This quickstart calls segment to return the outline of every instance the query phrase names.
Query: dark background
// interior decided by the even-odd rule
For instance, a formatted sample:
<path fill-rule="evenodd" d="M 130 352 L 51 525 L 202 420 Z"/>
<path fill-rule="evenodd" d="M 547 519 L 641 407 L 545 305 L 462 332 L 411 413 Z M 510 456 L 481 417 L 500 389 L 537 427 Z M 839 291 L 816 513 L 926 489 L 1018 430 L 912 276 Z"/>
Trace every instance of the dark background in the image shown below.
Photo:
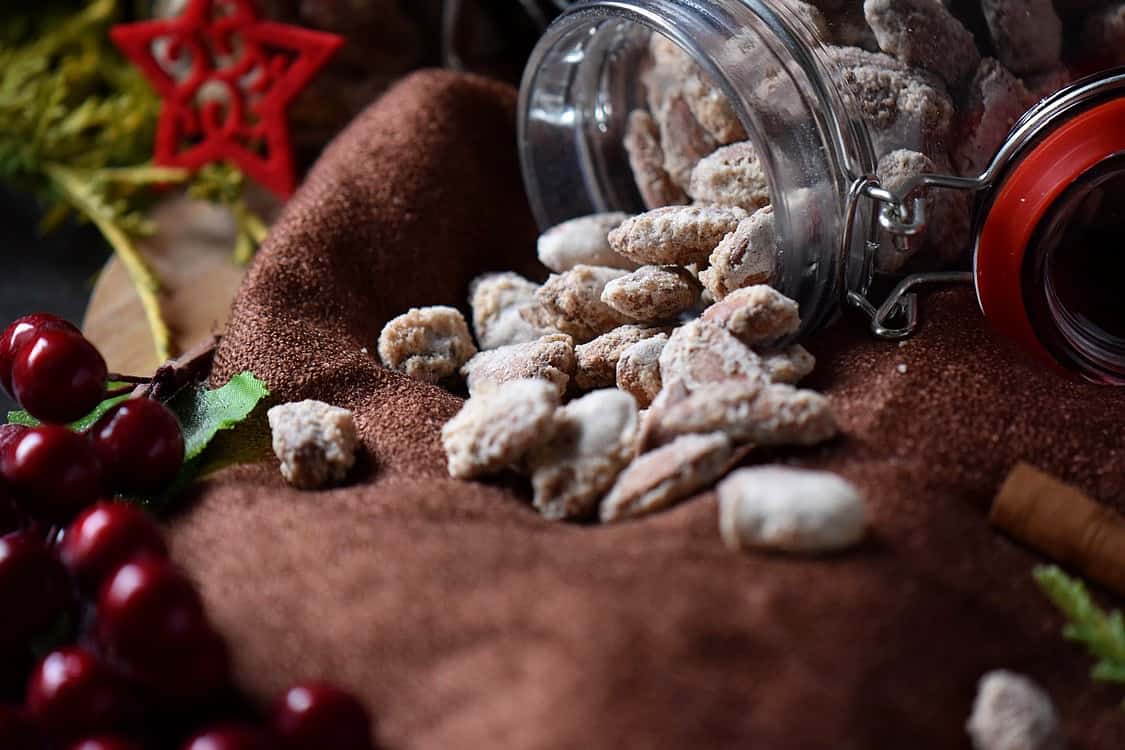
<path fill-rule="evenodd" d="M 87 302 L 98 272 L 109 256 L 109 250 L 93 227 L 68 223 L 46 236 L 41 235 L 38 227 L 40 212 L 35 199 L 0 188 L 0 256 L 4 261 L 0 268 L 0 328 L 24 313 L 43 311 L 55 313 L 77 324 L 81 323 Z M 0 418 L 13 406 L 10 400 L 0 389 Z"/>

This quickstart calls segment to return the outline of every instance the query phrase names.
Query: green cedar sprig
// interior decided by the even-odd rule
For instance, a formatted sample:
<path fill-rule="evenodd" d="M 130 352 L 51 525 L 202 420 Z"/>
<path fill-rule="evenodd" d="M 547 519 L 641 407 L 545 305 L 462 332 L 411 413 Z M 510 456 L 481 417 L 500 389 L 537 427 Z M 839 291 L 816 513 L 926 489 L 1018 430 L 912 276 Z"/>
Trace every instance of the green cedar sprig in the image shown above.
<path fill-rule="evenodd" d="M 152 186 L 191 182 L 199 191 L 229 206 L 239 227 L 235 259 L 246 262 L 265 235 L 265 225 L 246 205 L 242 195 L 244 179 L 230 166 L 192 176 L 188 171 L 154 166 L 151 162 L 160 102 L 141 72 L 119 54 L 108 38 L 108 28 L 122 15 L 118 0 L 95 0 L 85 3 L 48 2 L 45 7 L 33 3 L 34 11 L 7 14 L 0 39 L 0 181 L 37 194 L 47 206 L 42 226 L 47 231 L 73 214 L 96 225 L 127 270 L 144 308 L 160 360 L 170 357 L 171 335 L 160 308 L 160 283 L 135 243 L 155 230 L 147 215 L 155 196 Z M 215 180 L 223 180 L 227 189 L 214 190 Z"/>
<path fill-rule="evenodd" d="M 1119 609 L 1108 613 L 1098 606 L 1089 593 L 1082 581 L 1069 576 L 1056 566 L 1040 566 L 1034 570 L 1033 575 L 1041 590 L 1064 615 L 1069 620 L 1062 632 L 1066 639 L 1083 644 L 1096 662 L 1091 673 L 1093 680 L 1125 684 L 1125 617 Z"/>

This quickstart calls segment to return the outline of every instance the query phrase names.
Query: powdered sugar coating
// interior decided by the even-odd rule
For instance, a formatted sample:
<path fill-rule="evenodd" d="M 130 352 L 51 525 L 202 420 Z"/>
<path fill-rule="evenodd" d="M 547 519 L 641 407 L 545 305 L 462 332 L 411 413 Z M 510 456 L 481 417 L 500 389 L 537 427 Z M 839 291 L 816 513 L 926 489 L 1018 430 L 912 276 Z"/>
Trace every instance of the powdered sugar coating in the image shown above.
<path fill-rule="evenodd" d="M 965 176 L 977 176 L 987 167 L 1019 117 L 1029 108 L 1036 98 L 1014 74 L 994 58 L 984 58 L 970 82 L 965 105 L 959 115 L 958 125 L 959 137 L 952 151 L 954 165 L 958 173 Z"/>
<path fill-rule="evenodd" d="M 662 447 L 638 457 L 621 473 L 610 492 L 601 503 L 599 514 L 603 523 L 638 517 L 664 509 L 709 485 L 721 476 L 732 455 L 732 447 L 728 437 L 720 432 L 706 435 L 685 435 Z"/>
<path fill-rule="evenodd" d="M 453 374 L 477 352 L 464 317 L 457 309 L 445 306 L 432 306 L 412 309 L 389 321 L 382 330 L 378 343 L 378 351 L 383 364 L 387 367 L 404 373 L 412 378 L 433 384 Z"/>
<path fill-rule="evenodd" d="M 660 143 L 658 126 L 649 111 L 637 109 L 629 115 L 624 142 L 634 180 L 646 207 L 650 209 L 673 205 L 684 205 L 689 203 L 690 199 L 684 190 L 675 183 L 664 167 L 664 154 Z"/>
<path fill-rule="evenodd" d="M 713 84 L 709 77 L 697 68 L 685 78 L 683 85 L 683 95 L 694 117 L 703 126 L 718 145 L 725 145 L 746 139 L 747 135 L 744 127 L 738 118 L 730 101 L 722 90 Z"/>
<path fill-rule="evenodd" d="M 685 266 L 692 263 L 703 263 L 723 238 L 748 216 L 743 209 L 735 207 L 703 205 L 671 206 L 652 210 L 629 219 L 609 234 L 609 241 L 614 250 L 628 258 L 644 264 Z"/>
<path fill-rule="evenodd" d="M 1065 744 L 1062 728 L 1050 697 L 1034 682 L 1026 676 L 1003 670 L 993 670 L 980 679 L 972 713 L 965 727 L 977 750 L 1060 750 Z"/>
<path fill-rule="evenodd" d="M 508 382 L 467 400 L 460 411 L 442 427 L 441 437 L 448 461 L 448 469 L 451 476 L 457 478 L 471 478 L 497 472 L 520 461 L 532 448 L 549 439 L 554 428 L 554 414 L 559 404 L 559 392 L 549 381 L 536 379 L 525 379 Z"/>
<path fill-rule="evenodd" d="M 549 269 L 558 273 L 566 272 L 578 265 L 592 265 L 631 270 L 638 266 L 613 251 L 608 242 L 608 233 L 630 217 L 625 212 L 607 212 L 578 217 L 559 224 L 543 233 L 538 239 L 537 248 L 540 262 Z"/>
<path fill-rule="evenodd" d="M 267 413 L 274 452 L 281 464 L 280 470 L 287 482 L 302 489 L 315 489 L 338 484 L 343 481 L 354 463 L 358 444 L 353 412 L 313 399 L 273 406 Z"/>
<path fill-rule="evenodd" d="M 617 366 L 622 353 L 631 346 L 652 337 L 664 334 L 666 336 L 667 328 L 638 326 L 630 324 L 616 328 L 576 348 L 577 371 L 575 377 L 576 386 L 587 390 L 612 386 L 615 382 Z"/>
<path fill-rule="evenodd" d="M 620 325 L 628 323 L 629 319 L 601 301 L 601 295 L 607 283 L 625 275 L 625 270 L 581 264 L 562 274 L 552 274 L 548 280 L 537 292 L 537 298 L 552 324 L 559 330 L 571 336 L 580 344 Z"/>
<path fill-rule="evenodd" d="M 762 369 L 771 382 L 795 385 L 813 372 L 816 364 L 816 359 L 809 351 L 799 344 L 795 344 L 782 350 L 770 350 L 758 352 Z"/>
<path fill-rule="evenodd" d="M 696 120 L 680 88 L 675 88 L 668 92 L 661 107 L 654 113 L 664 157 L 664 168 L 676 185 L 690 192 L 689 186 L 693 169 L 701 159 L 714 151 L 718 145 L 707 130 Z"/>
<path fill-rule="evenodd" d="M 980 55 L 971 32 L 941 3 L 933 0 L 866 0 L 863 4 L 865 17 L 883 51 L 892 54 L 904 63 L 925 69 L 936 74 L 949 84 L 954 85 L 971 75 L 979 62 Z"/>
<path fill-rule="evenodd" d="M 672 319 L 695 306 L 702 290 L 700 283 L 688 270 L 677 266 L 659 266 L 647 265 L 608 283 L 602 293 L 601 300 L 628 318 L 644 323 L 657 322 Z"/>
<path fill-rule="evenodd" d="M 723 238 L 709 257 L 709 267 L 700 273 L 700 280 L 715 300 L 721 300 L 736 289 L 756 284 L 767 284 L 774 275 L 777 261 L 777 244 L 772 206 L 766 206 L 738 223 L 734 231 Z"/>
<path fill-rule="evenodd" d="M 706 309 L 701 319 L 720 325 L 747 346 L 765 345 L 798 332 L 800 321 L 798 304 L 768 285 L 760 284 L 736 290 Z"/>
<path fill-rule="evenodd" d="M 514 272 L 485 274 L 476 278 L 471 284 L 469 301 L 472 312 L 473 326 L 480 349 L 487 350 L 506 345 L 530 342 L 555 331 L 551 328 L 537 325 L 532 322 L 532 316 L 525 314 L 533 311 L 540 306 L 535 296 L 539 286 Z"/>
<path fill-rule="evenodd" d="M 550 334 L 532 342 L 510 345 L 479 353 L 462 367 L 461 371 L 470 393 L 474 396 L 483 394 L 509 382 L 526 379 L 540 379 L 549 382 L 560 397 L 565 392 L 576 365 L 573 340 L 565 334 Z"/>
<path fill-rule="evenodd" d="M 531 474 L 535 506 L 547 519 L 556 520 L 586 518 L 593 514 L 600 500 L 613 484 L 621 470 L 629 463 L 637 432 L 638 418 L 636 403 L 629 395 L 615 389 L 593 391 L 557 410 L 553 437 L 530 452 L 527 461 Z"/>
<path fill-rule="evenodd" d="M 660 391 L 662 386 L 659 358 L 669 338 L 667 334 L 660 334 L 632 344 L 622 351 L 618 359 L 616 369 L 616 386 L 636 398 L 639 408 L 647 408 Z"/>
<path fill-rule="evenodd" d="M 1014 73 L 1021 76 L 1050 70 L 1060 67 L 1063 25 L 1054 8 L 1052 0 L 981 0 L 980 4 L 999 60 Z"/>
<path fill-rule="evenodd" d="M 666 383 L 678 381 L 691 391 L 732 378 L 752 380 L 764 380 L 758 356 L 729 332 L 717 324 L 704 320 L 694 320 L 676 329 L 671 335 L 660 356 L 660 366 L 662 381 Z"/>
<path fill-rule="evenodd" d="M 735 550 L 760 549 L 793 553 L 825 553 L 847 548 L 863 540 L 867 521 L 863 498 L 855 486 L 835 474 L 778 466 L 764 466 L 742 469 L 733 473 L 718 485 L 720 533 L 727 546 Z"/>
<path fill-rule="evenodd" d="M 639 445 L 642 450 L 667 443 L 683 434 L 723 432 L 735 443 L 750 443 L 758 445 L 813 445 L 834 437 L 837 432 L 836 420 L 827 399 L 817 393 L 783 384 L 770 384 L 764 377 L 753 379 L 732 379 L 714 383 L 703 389 L 691 393 L 682 383 L 669 382 L 665 377 L 665 386 L 649 408 Z"/>
<path fill-rule="evenodd" d="M 835 47 L 829 50 L 839 68 L 840 82 L 849 89 L 871 131 L 877 155 L 881 156 L 901 147 L 923 152 L 932 158 L 948 147 L 950 129 L 954 116 L 953 103 L 940 79 L 923 71 L 909 67 L 886 54 L 868 52 L 859 48 Z"/>
<path fill-rule="evenodd" d="M 698 162 L 691 174 L 689 193 L 698 202 L 740 207 L 748 212 L 752 212 L 768 204 L 770 200 L 767 177 L 754 146 L 748 141 L 741 141 L 720 148 Z"/>

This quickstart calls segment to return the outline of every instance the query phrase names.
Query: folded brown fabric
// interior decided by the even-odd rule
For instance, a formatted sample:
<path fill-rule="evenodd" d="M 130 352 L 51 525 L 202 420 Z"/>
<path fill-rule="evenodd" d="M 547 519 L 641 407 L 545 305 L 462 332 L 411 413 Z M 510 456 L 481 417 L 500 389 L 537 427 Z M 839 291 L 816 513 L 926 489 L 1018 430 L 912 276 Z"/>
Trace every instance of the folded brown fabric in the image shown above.
<path fill-rule="evenodd" d="M 414 304 L 464 304 L 469 280 L 485 270 L 515 268 L 536 275 L 533 226 L 519 180 L 514 127 L 515 92 L 482 79 L 428 71 L 405 80 L 365 113 L 329 148 L 274 230 L 239 295 L 214 376 L 218 381 L 247 368 L 267 380 L 279 401 L 313 397 L 354 409 L 368 456 L 352 485 L 320 493 L 286 488 L 273 462 L 230 469 L 205 482 L 172 529 L 175 554 L 199 582 L 217 624 L 232 641 L 241 684 L 264 700 L 298 677 L 323 675 L 359 691 L 378 718 L 380 740 L 390 748 L 860 748 L 968 748 L 964 727 L 980 675 L 997 667 L 1027 673 L 1055 699 L 1073 748 L 1125 747 L 1120 689 L 1090 682 L 1087 656 L 1059 636 L 1061 621 L 1031 581 L 1030 570 L 1041 559 L 994 532 L 987 523 L 988 502 L 1012 464 L 1023 459 L 1125 509 L 1125 393 L 1065 381 L 1024 361 L 988 334 L 969 289 L 947 291 L 924 298 L 920 335 L 901 346 L 873 341 L 859 320 L 848 318 L 808 343 L 821 362 L 813 384 L 828 393 L 842 418 L 843 437 L 816 450 L 754 455 L 751 461 L 787 461 L 834 470 L 861 486 L 871 501 L 870 540 L 845 555 L 814 559 L 728 552 L 719 539 L 714 495 L 705 494 L 662 514 L 608 527 L 545 522 L 527 505 L 528 488 L 517 482 L 468 483 L 447 478 L 438 432 L 461 402 L 450 393 L 382 369 L 372 354 L 381 324 Z"/>

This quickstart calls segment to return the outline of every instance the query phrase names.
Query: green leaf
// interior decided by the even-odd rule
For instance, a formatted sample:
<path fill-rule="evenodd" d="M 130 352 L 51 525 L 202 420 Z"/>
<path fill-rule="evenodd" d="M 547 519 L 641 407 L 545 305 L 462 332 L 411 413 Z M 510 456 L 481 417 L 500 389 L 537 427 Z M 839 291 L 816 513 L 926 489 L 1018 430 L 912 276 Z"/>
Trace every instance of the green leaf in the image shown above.
<path fill-rule="evenodd" d="M 1056 566 L 1040 566 L 1034 570 L 1033 575 L 1041 590 L 1068 619 L 1062 633 L 1066 639 L 1082 644 L 1096 661 L 1091 673 L 1094 680 L 1125 684 L 1125 616 L 1119 611 L 1106 612 L 1094 601 L 1082 581 L 1067 575 Z"/>
<path fill-rule="evenodd" d="M 107 399 L 101 402 L 91 413 L 69 425 L 71 429 L 77 432 L 85 431 L 114 406 L 129 398 L 129 393 Z M 41 423 L 25 411 L 8 411 L 7 419 L 8 423 L 32 427 L 37 427 Z M 109 387 L 111 391 L 124 384 L 111 383 Z"/>
<path fill-rule="evenodd" d="M 185 441 L 185 460 L 189 462 L 199 456 L 220 431 L 232 429 L 248 417 L 259 403 L 270 394 L 264 383 L 249 372 L 242 372 L 219 389 L 211 390 L 202 387 L 189 389 L 178 395 L 169 405 L 179 418 L 183 429 Z"/>

